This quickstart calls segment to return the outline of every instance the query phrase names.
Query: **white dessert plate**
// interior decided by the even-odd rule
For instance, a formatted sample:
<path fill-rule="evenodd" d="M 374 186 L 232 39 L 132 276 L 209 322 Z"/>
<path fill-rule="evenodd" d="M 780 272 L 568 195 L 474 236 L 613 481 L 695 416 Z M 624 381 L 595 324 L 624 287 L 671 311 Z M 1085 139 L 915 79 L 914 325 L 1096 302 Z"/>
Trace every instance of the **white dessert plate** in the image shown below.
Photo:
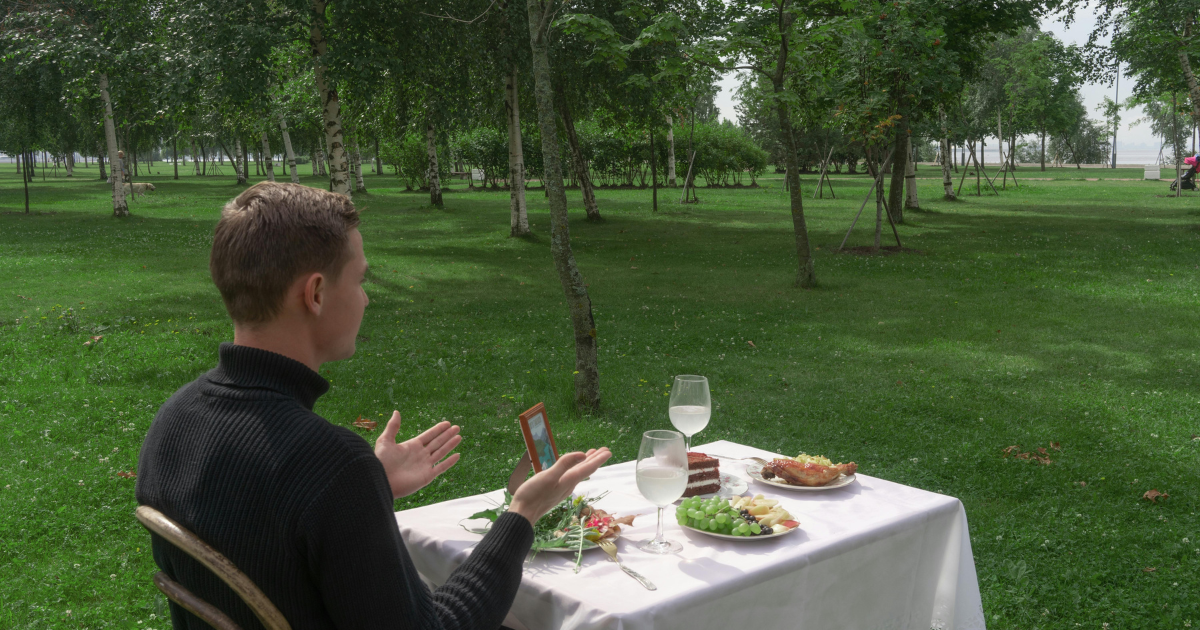
<path fill-rule="evenodd" d="M 754 462 L 749 462 L 746 467 L 746 473 L 754 480 L 761 483 L 794 491 L 805 491 L 814 492 L 825 491 L 844 487 L 849 485 L 855 481 L 857 475 L 842 475 L 827 484 L 823 486 L 804 486 L 794 485 L 782 482 L 775 479 L 766 479 L 761 475 L 762 466 Z"/>

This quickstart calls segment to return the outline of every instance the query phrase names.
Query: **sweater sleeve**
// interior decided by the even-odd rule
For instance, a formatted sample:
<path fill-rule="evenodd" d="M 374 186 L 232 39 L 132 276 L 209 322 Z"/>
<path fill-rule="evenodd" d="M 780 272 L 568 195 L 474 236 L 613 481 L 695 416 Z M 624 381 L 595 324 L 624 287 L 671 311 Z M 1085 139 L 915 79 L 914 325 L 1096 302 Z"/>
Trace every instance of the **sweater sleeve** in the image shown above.
<path fill-rule="evenodd" d="M 523 559 L 532 545 L 533 529 L 523 517 L 513 514 L 503 516 L 463 565 L 453 572 L 445 585 L 432 593 L 425 587 L 405 547 L 392 511 L 393 501 L 381 464 L 373 456 L 359 457 L 346 466 L 310 504 L 300 522 L 299 544 L 308 561 L 309 578 L 318 585 L 324 606 L 338 628 L 460 629 L 485 630 L 498 629 L 512 604 L 520 584 Z"/>

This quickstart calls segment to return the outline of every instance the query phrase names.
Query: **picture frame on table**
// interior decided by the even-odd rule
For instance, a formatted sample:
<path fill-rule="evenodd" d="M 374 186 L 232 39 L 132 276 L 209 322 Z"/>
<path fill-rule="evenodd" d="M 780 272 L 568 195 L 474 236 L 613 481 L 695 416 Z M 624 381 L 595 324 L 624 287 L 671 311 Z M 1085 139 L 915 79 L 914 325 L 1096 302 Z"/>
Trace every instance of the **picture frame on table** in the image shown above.
<path fill-rule="evenodd" d="M 547 416 L 544 404 L 540 402 L 520 415 L 518 419 L 532 466 L 535 473 L 539 472 L 552 466 L 558 460 L 558 452 Z"/>

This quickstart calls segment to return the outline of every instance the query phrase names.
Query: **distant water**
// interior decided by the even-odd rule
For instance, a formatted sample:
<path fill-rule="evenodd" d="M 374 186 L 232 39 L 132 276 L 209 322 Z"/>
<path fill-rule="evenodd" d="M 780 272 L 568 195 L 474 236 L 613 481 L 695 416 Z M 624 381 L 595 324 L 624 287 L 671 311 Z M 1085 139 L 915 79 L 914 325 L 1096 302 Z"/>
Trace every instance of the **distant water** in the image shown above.
<path fill-rule="evenodd" d="M 1118 165 L 1123 166 L 1135 166 L 1152 165 L 1158 162 L 1159 151 L 1155 149 L 1132 148 L 1128 149 L 1119 147 L 1117 154 Z M 999 156 L 994 145 L 990 145 L 985 148 L 985 163 L 990 164 L 998 163 Z"/>

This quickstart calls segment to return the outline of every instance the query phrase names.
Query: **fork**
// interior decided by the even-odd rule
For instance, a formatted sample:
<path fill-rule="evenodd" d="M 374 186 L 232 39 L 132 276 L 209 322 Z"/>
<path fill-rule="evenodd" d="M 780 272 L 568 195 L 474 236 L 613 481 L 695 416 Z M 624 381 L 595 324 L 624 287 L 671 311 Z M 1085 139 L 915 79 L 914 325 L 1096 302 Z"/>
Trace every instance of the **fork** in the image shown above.
<path fill-rule="evenodd" d="M 610 540 L 601 540 L 597 543 L 607 554 L 623 571 L 635 579 L 650 591 L 658 590 L 656 586 L 640 574 L 621 563 L 617 556 L 617 548 L 614 542 Z"/>
<path fill-rule="evenodd" d="M 766 460 L 755 456 L 745 457 L 735 457 L 709 454 L 709 456 L 718 459 L 743 460 L 748 460 L 753 461 L 765 467 L 770 464 Z"/>

